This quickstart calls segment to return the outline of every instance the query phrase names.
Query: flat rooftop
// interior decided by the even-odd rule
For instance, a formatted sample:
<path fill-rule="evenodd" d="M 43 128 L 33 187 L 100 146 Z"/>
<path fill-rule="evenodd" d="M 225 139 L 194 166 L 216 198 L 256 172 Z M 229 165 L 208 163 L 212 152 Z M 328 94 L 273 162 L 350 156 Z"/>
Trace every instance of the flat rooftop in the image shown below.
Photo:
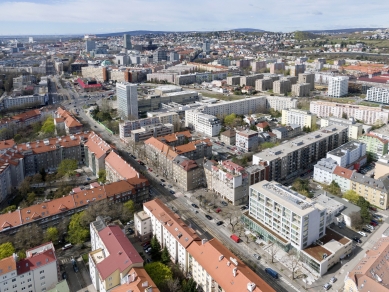
<path fill-rule="evenodd" d="M 328 152 L 328 154 L 336 156 L 341 157 L 345 155 L 347 151 L 352 151 L 356 149 L 362 144 L 354 141 L 349 141 L 351 142 L 346 143 L 339 147 L 333 150 Z"/>

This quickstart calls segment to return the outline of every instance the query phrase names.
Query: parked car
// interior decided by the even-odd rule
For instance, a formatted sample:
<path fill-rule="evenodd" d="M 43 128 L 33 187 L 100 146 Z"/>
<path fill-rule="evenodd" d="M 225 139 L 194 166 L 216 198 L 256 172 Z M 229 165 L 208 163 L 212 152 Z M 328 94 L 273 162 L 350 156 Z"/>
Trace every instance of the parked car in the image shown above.
<path fill-rule="evenodd" d="M 255 259 L 260 260 L 260 256 L 257 254 L 253 254 L 254 258 L 257 258 Z"/>
<path fill-rule="evenodd" d="M 371 222 L 376 223 L 378 226 L 379 222 L 375 220 L 371 220 Z"/>
<path fill-rule="evenodd" d="M 224 222 L 223 221 L 219 221 L 215 224 L 218 226 L 222 225 Z"/>
<path fill-rule="evenodd" d="M 62 273 L 62 278 L 65 279 L 67 279 L 67 273 L 65 272 Z"/>
<path fill-rule="evenodd" d="M 147 171 L 152 172 L 152 169 L 150 168 L 147 169 L 149 170 Z"/>
<path fill-rule="evenodd" d="M 206 214 L 205 216 L 208 220 L 212 220 L 213 219 L 210 215 Z"/>
<path fill-rule="evenodd" d="M 66 250 L 71 248 L 74 246 L 70 243 L 68 244 L 67 244 L 61 248 L 63 249 L 61 250 Z"/>
<path fill-rule="evenodd" d="M 242 205 L 241 210 L 245 210 L 249 208 L 247 206 L 243 206 Z"/>
<path fill-rule="evenodd" d="M 370 206 L 369 209 L 375 211 L 377 211 L 377 208 Z"/>
<path fill-rule="evenodd" d="M 375 229 L 373 225 L 368 225 L 370 224 L 366 225 L 367 228 L 371 230 L 374 230 Z"/>
<path fill-rule="evenodd" d="M 174 187 L 172 185 L 168 185 L 169 189 L 170 188 Z"/>
<path fill-rule="evenodd" d="M 151 247 L 146 250 L 145 249 L 145 253 L 150 254 L 152 249 Z"/>
<path fill-rule="evenodd" d="M 73 269 L 76 274 L 79 270 L 78 267 L 74 262 L 73 267 Z"/>
<path fill-rule="evenodd" d="M 221 212 L 222 210 L 219 208 L 218 208 L 214 211 L 217 213 Z"/>
<path fill-rule="evenodd" d="M 278 273 L 272 269 L 270 268 L 265 268 L 265 272 L 267 273 L 272 277 L 276 279 L 278 279 Z"/>
<path fill-rule="evenodd" d="M 174 195 L 176 193 L 172 190 L 168 191 L 171 192 L 169 193 Z"/>
<path fill-rule="evenodd" d="M 144 243 L 143 242 L 142 247 L 146 246 L 150 244 L 150 241 L 148 241 Z"/>
<path fill-rule="evenodd" d="M 196 204 L 192 203 L 191 206 L 195 208 L 199 208 Z"/>
<path fill-rule="evenodd" d="M 128 228 L 128 232 L 130 235 L 134 234 L 134 230 L 132 228 Z"/>
<path fill-rule="evenodd" d="M 165 182 L 165 180 L 164 179 L 160 179 L 161 182 Z"/>
<path fill-rule="evenodd" d="M 152 246 L 149 244 L 145 245 L 143 248 L 145 251 Z"/>
<path fill-rule="evenodd" d="M 326 291 L 328 290 L 333 286 L 329 283 L 326 283 L 323 287 Z"/>
<path fill-rule="evenodd" d="M 367 233 L 371 233 L 371 230 L 367 228 L 363 227 L 362 230 L 363 231 Z"/>
<path fill-rule="evenodd" d="M 362 243 L 362 241 L 357 237 L 353 237 L 353 240 L 358 243 Z"/>
<path fill-rule="evenodd" d="M 365 237 L 367 236 L 366 233 L 362 232 L 363 231 L 358 231 L 358 235 L 359 234 Z"/>
<path fill-rule="evenodd" d="M 336 277 L 332 277 L 330 280 L 330 283 L 334 283 L 338 280 L 337 279 Z"/>
<path fill-rule="evenodd" d="M 228 203 L 224 201 L 221 201 L 221 204 L 224 206 L 228 206 Z"/>
<path fill-rule="evenodd" d="M 378 225 L 379 224 L 373 221 L 372 222 L 371 220 L 370 225 L 374 226 L 374 227 Z"/>

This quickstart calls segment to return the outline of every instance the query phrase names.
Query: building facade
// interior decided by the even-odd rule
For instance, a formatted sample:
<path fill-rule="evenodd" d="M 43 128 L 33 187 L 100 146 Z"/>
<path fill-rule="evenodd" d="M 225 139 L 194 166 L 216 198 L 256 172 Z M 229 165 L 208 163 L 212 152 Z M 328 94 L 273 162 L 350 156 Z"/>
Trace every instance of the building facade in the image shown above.
<path fill-rule="evenodd" d="M 369 101 L 385 104 L 389 104 L 389 91 L 387 88 L 371 87 L 371 88 L 367 90 L 366 98 L 365 99 Z"/>
<path fill-rule="evenodd" d="M 384 139 L 381 138 L 376 135 L 368 133 L 359 137 L 358 140 L 366 144 L 366 152 L 370 155 L 372 159 L 377 160 L 388 153 L 388 140 Z"/>
<path fill-rule="evenodd" d="M 138 119 L 138 104 L 137 85 L 129 83 L 117 83 L 116 86 L 117 97 L 118 109 L 120 116 L 125 119 Z"/>
<path fill-rule="evenodd" d="M 303 127 L 312 129 L 316 124 L 316 120 L 317 116 L 308 111 L 296 109 L 286 109 L 282 110 L 282 122 L 280 122 L 284 125 L 289 125 L 291 124 L 300 125 L 302 129 Z"/>
<path fill-rule="evenodd" d="M 335 97 L 340 97 L 344 96 L 348 94 L 348 85 L 349 77 L 345 76 L 334 76 L 329 78 L 328 87 L 328 96 Z"/>
<path fill-rule="evenodd" d="M 235 144 L 237 148 L 248 152 L 257 151 L 259 143 L 259 141 L 258 132 L 251 130 L 243 130 L 245 131 L 240 131 L 236 132 L 236 139 Z"/>

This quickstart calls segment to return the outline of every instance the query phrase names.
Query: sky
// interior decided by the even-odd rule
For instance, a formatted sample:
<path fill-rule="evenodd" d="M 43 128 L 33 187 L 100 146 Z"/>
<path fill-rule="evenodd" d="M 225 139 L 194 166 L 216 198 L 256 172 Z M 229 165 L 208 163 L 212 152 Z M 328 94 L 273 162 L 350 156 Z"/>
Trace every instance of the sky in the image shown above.
<path fill-rule="evenodd" d="M 204 31 L 227 30 L 239 28 L 253 28 L 274 31 L 288 32 L 298 30 L 316 30 L 363 27 L 389 27 L 388 21 L 389 1 L 361 0 L 230 0 L 81 0 L 0 0 L 0 35 L 44 35 L 93 34 L 139 30 L 180 31 Z"/>

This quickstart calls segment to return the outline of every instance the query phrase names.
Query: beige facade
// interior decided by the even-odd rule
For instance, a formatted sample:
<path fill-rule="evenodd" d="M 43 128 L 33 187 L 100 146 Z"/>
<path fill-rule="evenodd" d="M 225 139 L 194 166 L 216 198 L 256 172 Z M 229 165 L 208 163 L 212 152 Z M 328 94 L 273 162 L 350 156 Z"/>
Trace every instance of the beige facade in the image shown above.
<path fill-rule="evenodd" d="M 293 84 L 291 88 L 292 94 L 294 96 L 298 97 L 302 97 L 309 96 L 310 94 L 310 89 L 311 85 L 308 83 L 295 83 L 297 84 Z"/>
<path fill-rule="evenodd" d="M 255 83 L 255 90 L 260 91 L 266 91 L 270 89 L 273 89 L 273 80 L 271 78 L 265 77 L 266 78 L 256 80 Z"/>
<path fill-rule="evenodd" d="M 298 83 L 309 83 L 310 85 L 310 90 L 314 90 L 315 74 L 313 73 L 301 73 L 299 74 L 298 75 Z"/>
<path fill-rule="evenodd" d="M 300 125 L 302 129 L 304 127 L 308 127 L 312 129 L 316 124 L 316 122 L 317 116 L 308 111 L 296 109 L 292 109 L 288 110 L 284 109 L 286 110 L 282 110 L 282 122 L 280 122 L 284 125 L 289 125 L 293 124 Z"/>
<path fill-rule="evenodd" d="M 288 80 L 278 80 L 273 82 L 273 89 L 274 93 L 280 94 L 284 94 L 290 91 L 291 89 L 291 82 Z"/>

